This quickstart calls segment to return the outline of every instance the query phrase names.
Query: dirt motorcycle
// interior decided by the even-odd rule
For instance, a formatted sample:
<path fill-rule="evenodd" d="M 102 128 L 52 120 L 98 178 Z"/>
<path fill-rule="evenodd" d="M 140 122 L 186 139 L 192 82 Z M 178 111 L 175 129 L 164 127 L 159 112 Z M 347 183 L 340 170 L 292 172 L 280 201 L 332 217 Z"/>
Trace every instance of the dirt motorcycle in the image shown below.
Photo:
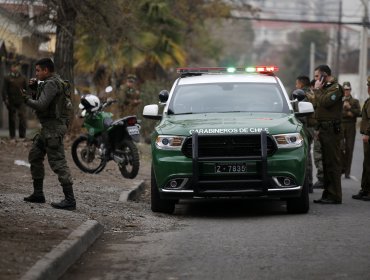
<path fill-rule="evenodd" d="M 112 160 L 116 162 L 123 177 L 132 179 L 136 177 L 138 173 L 140 164 L 138 150 L 134 142 L 139 142 L 140 138 L 139 132 L 140 128 L 136 116 L 128 116 L 112 121 L 113 114 L 103 110 L 117 101 L 108 97 L 107 101 L 101 104 L 100 100 L 96 95 L 89 94 L 80 98 L 81 102 L 78 107 L 82 110 L 81 115 L 84 120 L 82 127 L 87 128 L 87 133 L 80 136 L 72 143 L 72 156 L 74 161 L 78 168 L 87 173 L 97 174 L 104 169 L 108 161 Z"/>

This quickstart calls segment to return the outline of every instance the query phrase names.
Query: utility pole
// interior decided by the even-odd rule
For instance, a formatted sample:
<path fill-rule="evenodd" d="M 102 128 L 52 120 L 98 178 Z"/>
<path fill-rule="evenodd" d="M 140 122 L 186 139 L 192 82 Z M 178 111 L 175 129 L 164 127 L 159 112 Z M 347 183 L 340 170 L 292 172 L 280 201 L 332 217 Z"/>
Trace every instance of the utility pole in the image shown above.
<path fill-rule="evenodd" d="M 312 42 L 310 44 L 310 73 L 309 71 L 310 75 L 310 79 L 311 81 L 314 77 L 315 60 L 315 44 L 316 43 Z"/>
<path fill-rule="evenodd" d="M 366 83 L 368 71 L 367 72 L 368 60 L 368 29 L 369 25 L 368 10 L 368 0 L 361 0 L 362 3 L 364 7 L 364 9 L 363 26 L 361 32 L 361 40 L 359 58 L 359 90 L 360 88 L 359 97 L 360 101 L 363 102 L 367 97 L 367 90 Z"/>
<path fill-rule="evenodd" d="M 336 76 L 339 76 L 340 70 L 340 62 L 341 44 L 341 38 L 342 20 L 342 0 L 340 0 L 339 5 L 339 15 L 338 19 L 337 36 L 337 48 L 335 66 L 335 70 Z"/>

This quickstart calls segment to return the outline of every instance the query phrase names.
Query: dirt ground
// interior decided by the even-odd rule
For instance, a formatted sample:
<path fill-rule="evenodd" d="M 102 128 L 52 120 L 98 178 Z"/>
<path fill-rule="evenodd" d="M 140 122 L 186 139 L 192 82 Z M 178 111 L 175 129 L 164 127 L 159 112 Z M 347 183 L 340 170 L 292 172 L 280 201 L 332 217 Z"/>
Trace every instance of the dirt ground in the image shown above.
<path fill-rule="evenodd" d="M 86 174 L 78 170 L 71 159 L 70 146 L 70 141 L 66 140 L 66 152 L 69 164 L 74 180 L 74 188 L 77 204 L 77 211 L 67 211 L 54 209 L 50 205 L 50 201 L 60 201 L 63 197 L 62 189 L 59 185 L 56 175 L 51 171 L 47 162 L 45 160 L 46 174 L 44 184 L 44 191 L 47 200 L 45 204 L 36 204 L 23 202 L 23 197 L 28 196 L 32 191 L 31 177 L 29 167 L 21 164 L 27 161 L 28 152 L 31 145 L 31 141 L 10 140 L 6 138 L 0 138 L 0 239 L 0 279 L 18 279 L 33 265 L 42 257 L 57 245 L 82 223 L 88 219 L 93 219 L 103 224 L 105 229 L 104 234 L 124 233 L 128 235 L 134 235 L 147 228 L 153 227 L 146 222 L 151 214 L 147 197 L 140 201 L 123 203 L 119 201 L 120 193 L 134 183 L 143 180 L 148 181 L 150 174 L 150 160 L 149 145 L 139 144 L 141 166 L 138 176 L 132 180 L 123 178 L 116 165 L 112 162 L 101 173 L 96 175 Z"/>

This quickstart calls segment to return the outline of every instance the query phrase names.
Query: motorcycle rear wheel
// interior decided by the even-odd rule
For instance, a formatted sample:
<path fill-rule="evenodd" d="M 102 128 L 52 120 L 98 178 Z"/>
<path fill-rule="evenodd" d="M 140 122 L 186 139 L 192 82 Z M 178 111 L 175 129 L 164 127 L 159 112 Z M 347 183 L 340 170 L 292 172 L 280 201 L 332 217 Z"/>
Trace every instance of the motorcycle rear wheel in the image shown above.
<path fill-rule="evenodd" d="M 106 161 L 101 153 L 100 148 L 96 142 L 89 143 L 88 139 L 86 135 L 82 135 L 75 140 L 72 145 L 71 151 L 73 160 L 77 167 L 84 172 L 94 174 L 101 172 L 104 168 L 106 164 Z"/>
<path fill-rule="evenodd" d="M 138 173 L 140 165 L 139 154 L 138 150 L 136 146 L 133 142 L 129 140 L 126 140 L 121 143 L 121 145 L 115 150 L 115 154 L 119 155 L 120 157 L 124 158 L 124 162 L 120 164 L 119 165 L 119 169 L 123 177 L 126 178 L 132 179 L 136 177 Z"/>

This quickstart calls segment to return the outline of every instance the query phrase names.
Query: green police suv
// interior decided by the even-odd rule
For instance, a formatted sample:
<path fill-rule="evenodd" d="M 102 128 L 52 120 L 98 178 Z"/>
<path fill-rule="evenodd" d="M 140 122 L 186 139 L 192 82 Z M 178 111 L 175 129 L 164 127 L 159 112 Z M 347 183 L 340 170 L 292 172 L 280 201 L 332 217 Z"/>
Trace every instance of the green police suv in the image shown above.
<path fill-rule="evenodd" d="M 172 213 L 179 199 L 214 197 L 276 198 L 287 201 L 287 212 L 292 213 L 306 213 L 309 209 L 308 187 L 306 170 L 308 148 L 306 135 L 301 122 L 297 119 L 313 112 L 312 103 L 298 102 L 298 112 L 294 112 L 285 88 L 279 78 L 274 75 L 277 69 L 274 65 L 243 68 L 178 68 L 179 78 L 175 81 L 170 92 L 163 90 L 159 95 L 160 103 L 144 106 L 143 117 L 160 120 L 152 135 L 151 208 L 154 212 Z"/>

